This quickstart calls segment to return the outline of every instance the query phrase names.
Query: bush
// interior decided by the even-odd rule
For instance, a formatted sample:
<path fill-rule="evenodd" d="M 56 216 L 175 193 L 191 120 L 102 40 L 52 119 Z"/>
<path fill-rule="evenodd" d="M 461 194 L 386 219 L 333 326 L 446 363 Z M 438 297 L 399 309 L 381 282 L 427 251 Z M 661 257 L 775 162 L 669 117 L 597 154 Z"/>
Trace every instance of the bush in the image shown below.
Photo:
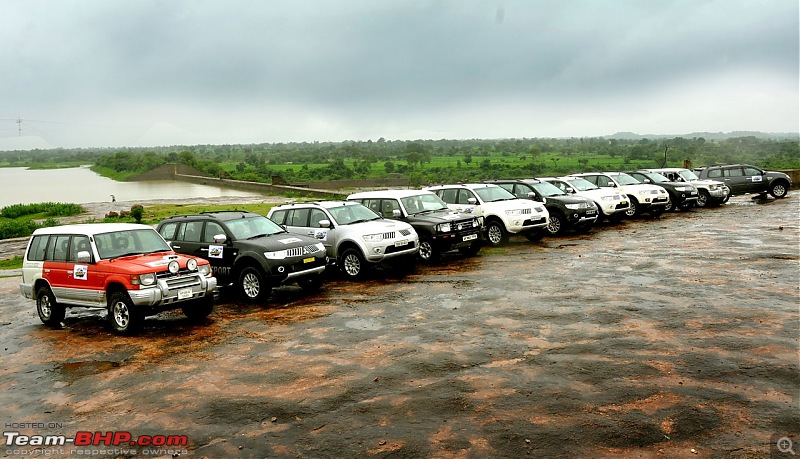
<path fill-rule="evenodd" d="M 130 210 L 130 215 L 135 219 L 136 223 L 141 223 L 144 213 L 144 209 L 142 205 L 136 205 L 132 206 Z"/>
<path fill-rule="evenodd" d="M 14 219 L 22 216 L 38 214 L 44 214 L 47 216 L 66 216 L 77 215 L 86 211 L 83 207 L 77 204 L 48 202 L 44 203 L 24 204 L 16 204 L 4 207 L 0 211 L 0 217 Z"/>

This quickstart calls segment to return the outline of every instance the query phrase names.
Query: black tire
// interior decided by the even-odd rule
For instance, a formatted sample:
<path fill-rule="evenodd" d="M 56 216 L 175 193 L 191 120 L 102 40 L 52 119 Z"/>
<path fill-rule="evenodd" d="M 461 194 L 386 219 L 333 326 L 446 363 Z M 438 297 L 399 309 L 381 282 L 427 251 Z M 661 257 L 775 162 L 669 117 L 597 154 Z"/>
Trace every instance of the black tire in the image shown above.
<path fill-rule="evenodd" d="M 505 244 L 508 240 L 508 234 L 504 227 L 503 223 L 496 220 L 492 220 L 487 223 L 486 228 L 486 238 L 488 242 L 491 246 L 499 246 Z"/>
<path fill-rule="evenodd" d="M 340 269 L 345 276 L 350 279 L 357 279 L 363 276 L 365 269 L 365 261 L 359 250 L 354 248 L 347 248 L 340 257 L 339 263 Z"/>
<path fill-rule="evenodd" d="M 637 200 L 631 196 L 629 196 L 629 208 L 625 210 L 624 214 L 628 217 L 633 217 L 639 214 L 640 212 L 639 204 Z"/>
<path fill-rule="evenodd" d="M 431 263 L 436 261 L 440 258 L 440 254 L 435 248 L 431 240 L 427 238 L 420 238 L 420 244 L 418 253 L 418 257 L 425 263 Z"/>
<path fill-rule="evenodd" d="M 213 296 L 208 296 L 195 300 L 181 308 L 184 315 L 192 321 L 197 322 L 201 321 L 210 315 L 213 311 L 214 302 L 213 300 Z"/>
<path fill-rule="evenodd" d="M 667 204 L 663 207 L 664 211 L 664 212 L 677 211 L 677 206 L 675 205 L 675 201 L 671 195 L 670 197 L 669 195 Z"/>
<path fill-rule="evenodd" d="M 37 298 L 36 301 L 37 311 L 40 319 L 45 325 L 53 327 L 59 326 L 65 317 L 66 309 L 64 306 L 58 303 L 49 287 L 43 286 L 38 289 L 36 294 Z"/>
<path fill-rule="evenodd" d="M 466 247 L 462 247 L 458 249 L 459 252 L 465 255 L 473 256 L 478 254 L 481 248 L 481 243 L 477 241 L 472 244 L 471 245 Z"/>
<path fill-rule="evenodd" d="M 549 222 L 546 228 L 548 234 L 552 236 L 556 236 L 561 233 L 562 233 L 565 227 L 565 223 L 566 219 L 560 214 L 555 212 L 551 212 L 549 216 Z"/>
<path fill-rule="evenodd" d="M 322 274 L 306 277 L 298 280 L 298 285 L 305 290 L 310 291 L 315 291 L 319 290 L 322 286 L 324 282 L 324 278 Z"/>
<path fill-rule="evenodd" d="M 769 193 L 775 198 L 778 199 L 782 198 L 786 196 L 788 192 L 788 184 L 781 180 L 776 180 L 770 187 Z"/>
<path fill-rule="evenodd" d="M 698 200 L 697 198 L 696 205 L 698 207 L 705 207 L 711 205 L 712 199 L 708 191 L 703 189 L 699 189 Z"/>
<path fill-rule="evenodd" d="M 271 289 L 267 284 L 261 270 L 251 266 L 247 266 L 239 272 L 238 281 L 238 287 L 241 297 L 247 301 L 252 302 L 259 302 L 266 301 L 271 293 Z"/>
<path fill-rule="evenodd" d="M 546 228 L 541 229 L 534 229 L 525 231 L 524 236 L 530 241 L 535 242 L 541 240 L 547 232 Z"/>
<path fill-rule="evenodd" d="M 110 325 L 115 332 L 122 334 L 131 334 L 137 332 L 142 326 L 144 319 L 144 314 L 135 306 L 127 293 L 118 291 L 111 294 L 108 300 L 108 317 Z"/>

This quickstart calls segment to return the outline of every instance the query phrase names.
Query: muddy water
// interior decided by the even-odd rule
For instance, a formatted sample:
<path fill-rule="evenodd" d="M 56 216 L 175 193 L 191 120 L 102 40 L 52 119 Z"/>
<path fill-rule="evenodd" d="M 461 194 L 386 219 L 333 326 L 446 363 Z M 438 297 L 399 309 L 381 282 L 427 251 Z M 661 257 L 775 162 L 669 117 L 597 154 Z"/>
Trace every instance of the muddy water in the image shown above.
<path fill-rule="evenodd" d="M 726 206 L 602 226 L 591 234 L 546 239 L 536 244 L 516 237 L 504 248 L 483 251 L 478 257 L 447 256 L 440 265 L 400 271 L 386 269 L 357 284 L 333 276 L 318 294 L 282 287 L 266 305 L 247 305 L 226 297 L 205 325 L 192 325 L 176 313 L 150 318 L 142 335 L 126 338 L 111 334 L 100 316 L 69 312 L 63 329 L 53 330 L 41 326 L 32 303 L 18 296 L 18 278 L 0 279 L 2 362 L 0 370 L 0 397 L 5 423 L 54 423 L 53 428 L 18 429 L 25 434 L 72 435 L 77 431 L 125 430 L 138 435 L 186 435 L 189 441 L 182 456 L 200 457 L 628 457 L 769 457 L 772 436 L 800 433 L 798 347 L 800 334 L 800 202 L 797 192 L 785 200 L 760 202 L 736 197 Z"/>

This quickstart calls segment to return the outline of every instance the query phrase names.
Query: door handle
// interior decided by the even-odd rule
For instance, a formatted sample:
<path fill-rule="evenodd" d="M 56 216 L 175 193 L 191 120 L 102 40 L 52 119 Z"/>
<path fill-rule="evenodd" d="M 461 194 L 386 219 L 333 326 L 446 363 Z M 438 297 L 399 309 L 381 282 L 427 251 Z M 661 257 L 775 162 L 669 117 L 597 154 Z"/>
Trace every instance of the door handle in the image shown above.
<path fill-rule="evenodd" d="M 210 249 L 207 248 L 202 248 L 199 250 L 206 252 Z"/>
<path fill-rule="evenodd" d="M 68 270 L 67 273 L 68 275 L 72 275 L 73 273 L 73 271 L 72 270 Z"/>
<path fill-rule="evenodd" d="M 173 244 L 172 247 L 174 249 L 180 249 L 181 247 L 182 246 L 176 245 Z"/>

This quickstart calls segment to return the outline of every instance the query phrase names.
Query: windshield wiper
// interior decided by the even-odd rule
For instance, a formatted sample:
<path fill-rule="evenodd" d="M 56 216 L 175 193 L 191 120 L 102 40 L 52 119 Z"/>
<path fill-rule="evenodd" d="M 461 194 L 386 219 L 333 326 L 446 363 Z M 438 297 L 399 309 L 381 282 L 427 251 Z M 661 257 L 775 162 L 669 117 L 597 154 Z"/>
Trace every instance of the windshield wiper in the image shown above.
<path fill-rule="evenodd" d="M 247 238 L 247 240 L 249 240 L 257 238 L 266 236 L 270 236 L 272 234 L 266 233 L 261 233 Z"/>
<path fill-rule="evenodd" d="M 145 254 L 145 252 L 139 251 L 134 251 L 126 253 L 117 256 L 116 258 L 120 258 L 128 256 L 139 255 Z"/>

